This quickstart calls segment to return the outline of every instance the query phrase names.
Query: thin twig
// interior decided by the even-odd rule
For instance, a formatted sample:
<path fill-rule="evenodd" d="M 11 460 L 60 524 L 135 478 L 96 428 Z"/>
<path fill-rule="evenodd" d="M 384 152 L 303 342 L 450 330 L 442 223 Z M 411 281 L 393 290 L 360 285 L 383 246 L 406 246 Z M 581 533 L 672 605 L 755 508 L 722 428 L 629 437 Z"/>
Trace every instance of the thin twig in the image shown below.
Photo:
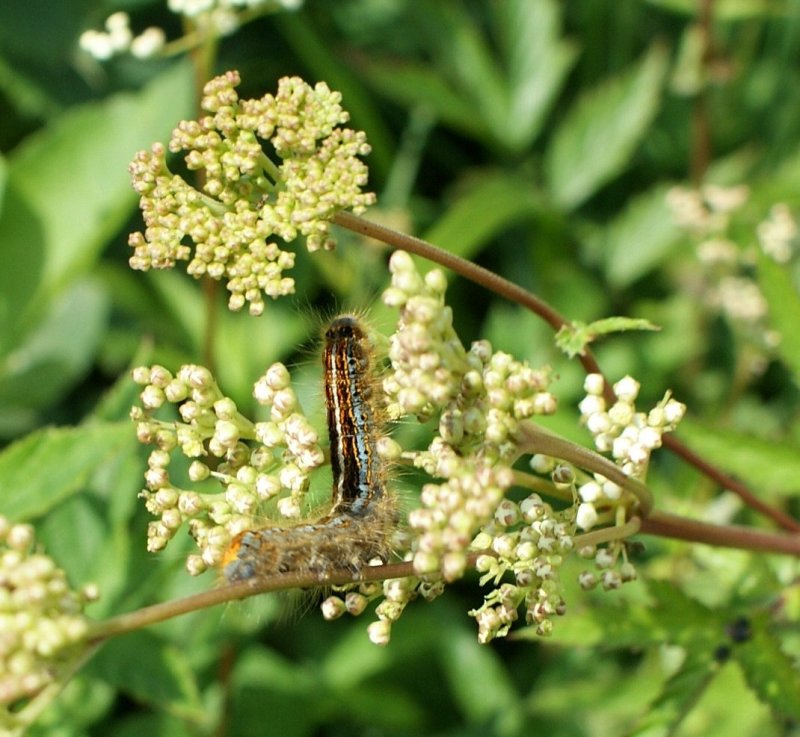
<path fill-rule="evenodd" d="M 743 483 L 737 479 L 725 473 L 712 464 L 706 461 L 673 435 L 665 435 L 662 439 L 664 445 L 695 468 L 722 487 L 727 489 L 739 496 L 746 505 L 768 518 L 787 531 L 796 533 L 800 532 L 800 523 L 796 520 L 781 510 L 766 503 L 759 498 Z"/>
<path fill-rule="evenodd" d="M 96 646 L 110 637 L 137 630 L 191 612 L 259 594 L 297 588 L 311 588 L 415 576 L 412 561 L 363 568 L 355 578 L 351 571 L 335 571 L 323 579 L 316 573 L 284 573 L 243 582 L 222 585 L 214 589 L 179 599 L 161 603 L 93 624 L 89 639 Z M 593 545 L 629 537 L 639 532 L 652 535 L 755 551 L 800 556 L 800 537 L 777 533 L 765 532 L 742 527 L 713 525 L 653 510 L 648 518 L 633 517 L 623 525 L 607 527 L 576 536 L 576 546 Z M 470 551 L 466 564 L 473 568 L 479 556 L 495 554 L 490 550 Z"/>
<path fill-rule="evenodd" d="M 407 235 L 368 221 L 347 212 L 339 212 L 333 220 L 337 225 L 380 241 L 392 247 L 418 255 L 449 269 L 499 295 L 528 309 L 543 319 L 555 330 L 569 324 L 568 320 L 545 302 L 518 285 L 482 267 L 415 237 Z M 800 523 L 782 511 L 761 501 L 746 485 L 702 459 L 674 436 L 666 435 L 663 439 L 664 445 L 724 488 L 740 496 L 745 504 L 767 517 L 787 531 L 800 532 Z M 593 354 L 588 347 L 578 358 L 587 373 L 603 374 Z M 610 383 L 605 379 L 604 397 L 609 404 L 613 404 L 617 398 Z"/>
<path fill-rule="evenodd" d="M 649 534 L 718 546 L 772 553 L 800 556 L 800 536 L 768 532 L 746 527 L 730 525 L 717 525 L 698 521 L 659 511 L 653 511 L 650 516 L 641 522 L 641 532 Z"/>
<path fill-rule="evenodd" d="M 244 599 L 254 595 L 282 590 L 323 586 L 344 585 L 356 582 L 375 581 L 414 575 L 413 562 L 401 562 L 377 566 L 368 566 L 361 570 L 357 577 L 347 570 L 333 571 L 322 579 L 316 572 L 294 572 L 277 574 L 240 582 L 225 584 L 213 589 L 179 599 L 160 603 L 95 623 L 89 636 L 90 641 L 97 642 L 122 633 L 136 630 L 190 612 L 228 602 Z M 469 564 L 474 564 L 476 553 Z"/>

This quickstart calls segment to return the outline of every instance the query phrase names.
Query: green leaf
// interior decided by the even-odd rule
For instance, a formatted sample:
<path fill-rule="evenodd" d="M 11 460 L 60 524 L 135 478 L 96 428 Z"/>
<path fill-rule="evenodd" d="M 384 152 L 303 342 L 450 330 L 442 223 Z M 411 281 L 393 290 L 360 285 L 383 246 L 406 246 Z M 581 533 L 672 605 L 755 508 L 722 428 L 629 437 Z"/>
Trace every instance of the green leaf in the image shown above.
<path fill-rule="evenodd" d="M 386 670 L 391 660 L 390 655 L 385 648 L 377 648 L 365 637 L 363 631 L 351 630 L 329 650 L 321 664 L 321 673 L 324 680 L 336 691 L 354 690 L 381 671 Z"/>
<path fill-rule="evenodd" d="M 631 737 L 669 737 L 681 723 L 711 682 L 719 667 L 713 656 L 712 649 L 690 649 L 686 651 L 686 657 L 679 669 L 665 684 L 657 699 L 649 706 L 646 714 L 632 731 L 627 734 Z"/>
<path fill-rule="evenodd" d="M 0 89 L 5 97 L 17 112 L 30 119 L 44 120 L 60 113 L 61 106 L 47 91 L 44 85 L 40 85 L 37 77 L 26 73 L 17 65 L 9 64 L 6 58 L 0 56 Z M 0 18 L 0 24 L 4 19 Z M 10 13 L 15 14 L 12 9 Z"/>
<path fill-rule="evenodd" d="M 549 186 L 557 203 L 568 211 L 574 209 L 598 191 L 601 187 L 624 171 L 657 111 L 660 100 L 662 84 L 667 67 L 667 53 L 656 44 L 634 68 L 604 83 L 582 95 L 559 127 L 545 158 L 545 172 Z"/>
<path fill-rule="evenodd" d="M 488 133 L 484 121 L 477 115 L 469 100 L 463 99 L 440 73 L 430 67 L 412 62 L 387 62 L 377 59 L 372 60 L 364 72 L 370 83 L 374 88 L 400 105 L 412 107 L 421 105 L 430 109 L 436 117 L 451 128 L 475 138 L 481 139 Z"/>
<path fill-rule="evenodd" d="M 117 95 L 101 102 L 71 109 L 16 149 L 9 161 L 9 182 L 22 202 L 22 210 L 5 208 L 0 226 L 4 249 L 0 253 L 0 272 L 9 268 L 14 272 L 16 259 L 27 249 L 34 248 L 43 260 L 42 289 L 49 294 L 74 275 L 91 265 L 112 234 L 116 232 L 130 215 L 136 196 L 130 185 L 127 167 L 136 151 L 166 138 L 179 119 L 191 113 L 193 83 L 189 63 L 173 65 L 139 93 Z"/>
<path fill-rule="evenodd" d="M 800 670 L 796 662 L 783 651 L 777 638 L 767 628 L 766 617 L 751 621 L 752 635 L 746 642 L 736 645 L 733 649 L 734 658 L 741 666 L 748 684 L 764 703 L 769 704 L 782 720 L 800 721 Z"/>
<path fill-rule="evenodd" d="M 10 185 L 6 188 L 0 211 L 0 303 L 0 353 L 4 353 L 13 345 L 24 330 L 20 319 L 34 299 L 44 268 L 44 249 L 37 219 L 26 201 L 14 187 Z"/>
<path fill-rule="evenodd" d="M 252 645 L 237 662 L 232 681 L 233 702 L 229 731 L 233 734 L 257 734 L 262 731 L 268 714 L 270 732 L 283 737 L 303 737 L 311 733 L 313 725 L 319 721 L 320 695 L 313 674 L 313 669 L 296 664 L 276 652 Z"/>
<path fill-rule="evenodd" d="M 490 137 L 506 150 L 517 153 L 526 150 L 541 130 L 542 125 L 576 58 L 576 47 L 561 40 L 560 9 L 554 0 L 514 0 L 496 5 L 493 19 L 504 64 L 498 63 L 498 53 L 473 19 L 460 5 L 452 3 L 420 4 L 416 9 L 420 16 L 419 25 L 426 29 L 448 28 L 447 34 L 429 34 L 428 41 L 435 63 L 433 67 L 410 63 L 402 65 L 375 61 L 364 71 L 376 88 L 406 106 L 424 105 L 445 124 L 476 139 Z"/>
<path fill-rule="evenodd" d="M 639 318 L 615 317 L 609 317 L 587 324 L 577 321 L 561 327 L 555 337 L 558 348 L 571 358 L 577 355 L 583 355 L 587 345 L 595 340 L 600 336 L 616 332 L 624 332 L 634 330 L 641 330 L 656 331 L 661 329 L 647 320 Z"/>
<path fill-rule="evenodd" d="M 497 138 L 509 149 L 516 152 L 524 151 L 536 137 L 577 56 L 577 48 L 561 39 L 561 6 L 553 0 L 510 0 L 493 5 L 501 44 L 506 58 L 508 91 L 505 105 L 489 120 Z"/>
<path fill-rule="evenodd" d="M 800 323 L 800 295 L 792 282 L 791 274 L 788 268 L 773 261 L 759 249 L 758 270 L 758 283 L 768 303 L 770 325 L 780 334 L 780 341 L 777 346 L 778 353 L 792 372 L 795 384 L 800 386 L 800 332 L 797 328 Z"/>
<path fill-rule="evenodd" d="M 631 200 L 620 214 L 604 229 L 600 238 L 605 272 L 609 282 L 617 288 L 626 287 L 656 267 L 672 250 L 682 236 L 681 232 L 675 224 L 666 202 L 667 186 L 659 185 Z"/>
<path fill-rule="evenodd" d="M 4 449 L 0 455 L 0 509 L 10 520 L 21 521 L 37 517 L 47 512 L 68 497 L 84 488 L 90 474 L 109 457 L 118 453 L 120 449 L 136 441 L 130 422 L 89 424 L 71 428 L 48 428 L 31 434 Z"/>
<path fill-rule="evenodd" d="M 790 495 L 796 493 L 797 479 L 800 475 L 800 449 L 795 444 L 773 440 L 765 440 L 737 431 L 705 425 L 693 419 L 683 418 L 677 432 L 678 436 L 699 455 L 714 464 L 739 477 L 747 483 L 769 494 Z"/>
<path fill-rule="evenodd" d="M 8 166 L 5 156 L 0 153 L 0 218 L 3 212 L 6 193 L 8 174 Z"/>
<path fill-rule="evenodd" d="M 112 710 L 116 697 L 115 689 L 95 679 L 79 674 L 67 683 L 57 699 L 50 703 L 30 729 L 25 731 L 25 737 L 80 737 L 85 737 L 91 730 L 93 725 L 97 723 Z"/>
<path fill-rule="evenodd" d="M 444 72 L 452 81 L 453 87 L 459 91 L 461 98 L 469 103 L 471 117 L 481 119 L 488 130 L 495 131 L 504 124 L 499 120 L 506 114 L 506 82 L 504 73 L 496 59 L 496 53 L 461 3 L 444 3 L 421 5 L 418 11 L 422 13 L 422 22 L 429 28 L 429 42 L 432 54 L 444 68 Z M 442 28 L 448 29 L 446 34 L 438 32 Z M 433 38 L 430 32 L 435 29 Z"/>
<path fill-rule="evenodd" d="M 631 584 L 613 595 L 606 592 L 591 595 L 585 609 L 559 621 L 554 629 L 553 640 L 561 645 L 587 647 L 602 645 L 608 648 L 632 648 L 639 649 L 667 644 L 689 647 L 713 643 L 724 636 L 725 617 L 688 596 L 680 589 L 666 582 L 651 580 L 644 583 Z M 537 640 L 532 627 L 515 632 L 514 638 Z"/>
<path fill-rule="evenodd" d="M 183 714 L 184 718 L 202 720 L 204 713 L 194 675 L 185 653 L 152 633 L 142 631 L 115 638 L 105 644 L 88 666 L 89 672 L 96 677 L 113 685 L 136 700 L 158 706 L 167 711 Z"/>
<path fill-rule="evenodd" d="M 0 357 L 0 408 L 11 413 L 42 408 L 54 402 L 87 371 L 93 360 L 106 326 L 109 307 L 106 290 L 97 282 L 82 280 L 75 283 L 48 304 L 48 311 L 17 347 L 6 355 Z M 0 422 L 0 433 L 10 434 L 13 429 Z"/>
<path fill-rule="evenodd" d="M 478 644 L 474 633 L 462 628 L 452 627 L 443 631 L 438 643 L 441 665 L 450 682 L 452 694 L 458 701 L 469 723 L 492 726 L 492 735 L 518 734 L 523 716 L 519 697 L 500 659 L 494 650 Z"/>
<path fill-rule="evenodd" d="M 714 21 L 719 22 L 728 22 L 739 21 L 754 18 L 764 18 L 785 15 L 791 12 L 789 4 L 780 0 L 728 0 L 718 0 L 714 6 Z M 650 5 L 695 19 L 700 11 L 696 0 L 647 0 Z"/>
<path fill-rule="evenodd" d="M 466 258 L 472 257 L 495 236 L 526 217 L 530 218 L 541 212 L 544 205 L 528 182 L 500 173 L 491 173 L 483 175 L 475 185 L 459 196 L 430 230 L 425 233 L 424 238 L 446 250 Z"/>

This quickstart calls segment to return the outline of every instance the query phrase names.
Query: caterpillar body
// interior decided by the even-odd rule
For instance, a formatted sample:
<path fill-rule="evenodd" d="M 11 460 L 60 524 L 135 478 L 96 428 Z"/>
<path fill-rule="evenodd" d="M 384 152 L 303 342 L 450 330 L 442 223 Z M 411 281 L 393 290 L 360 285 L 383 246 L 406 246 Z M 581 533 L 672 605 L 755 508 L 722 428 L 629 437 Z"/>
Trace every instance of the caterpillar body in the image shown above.
<path fill-rule="evenodd" d="M 239 581 L 291 571 L 310 571 L 318 574 L 321 581 L 332 571 L 346 569 L 356 573 L 376 557 L 386 561 L 390 548 L 390 539 L 396 520 L 395 501 L 386 489 L 384 469 L 376 450 L 381 425 L 373 394 L 373 369 L 367 336 L 357 317 L 347 314 L 335 318 L 326 329 L 323 356 L 323 369 L 333 485 L 331 507 L 328 513 L 316 521 L 291 527 L 270 527 L 242 532 L 234 538 L 223 559 L 223 574 L 229 582 Z"/>

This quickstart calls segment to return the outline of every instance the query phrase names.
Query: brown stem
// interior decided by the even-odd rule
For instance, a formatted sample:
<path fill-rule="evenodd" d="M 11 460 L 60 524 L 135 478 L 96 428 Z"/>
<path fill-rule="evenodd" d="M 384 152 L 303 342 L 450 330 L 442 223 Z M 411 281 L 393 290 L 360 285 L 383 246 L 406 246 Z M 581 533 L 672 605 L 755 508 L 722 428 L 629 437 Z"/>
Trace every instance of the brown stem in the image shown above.
<path fill-rule="evenodd" d="M 748 506 L 774 521 L 778 526 L 790 532 L 800 532 L 800 523 L 779 509 L 763 502 L 743 483 L 707 462 L 674 436 L 667 435 L 663 437 L 663 444 L 688 463 L 696 468 L 702 473 L 723 487 L 738 495 L 743 501 Z"/>
<path fill-rule="evenodd" d="M 402 562 L 364 568 L 355 580 L 351 571 L 334 571 L 322 581 L 318 573 L 308 572 L 285 573 L 224 585 L 186 597 L 153 605 L 94 624 L 88 638 L 93 642 L 101 641 L 110 637 L 164 621 L 176 616 L 227 602 L 244 599 L 257 594 L 297 588 L 311 588 L 321 586 L 344 585 L 350 583 L 414 576 L 413 562 Z M 474 564 L 477 553 L 470 557 L 470 565 Z"/>
<path fill-rule="evenodd" d="M 161 603 L 96 623 L 92 627 L 89 638 L 93 647 L 113 636 L 136 630 L 186 613 L 263 593 L 296 588 L 309 588 L 414 576 L 413 562 L 408 561 L 364 568 L 355 579 L 351 571 L 334 571 L 322 581 L 316 573 L 285 573 L 253 580 L 229 584 L 180 599 Z M 624 525 L 599 529 L 576 537 L 576 546 L 593 545 L 642 533 L 726 547 L 800 556 L 800 537 L 762 531 L 736 526 L 717 526 L 653 510 L 647 518 L 633 517 Z M 469 552 L 467 565 L 473 568 L 480 555 L 495 555 L 491 550 Z"/>
<path fill-rule="evenodd" d="M 521 287 L 478 265 L 441 249 L 418 238 L 401 233 L 363 219 L 343 210 L 334 217 L 334 223 L 355 232 L 376 239 L 396 248 L 415 254 L 439 264 L 490 290 L 511 301 L 524 306 L 541 317 L 556 330 L 568 324 L 567 320 L 545 302 Z"/>
<path fill-rule="evenodd" d="M 347 212 L 340 212 L 333 219 L 337 225 L 383 242 L 392 247 L 418 255 L 451 270 L 497 294 L 530 310 L 538 315 L 556 330 L 570 323 L 548 304 L 517 285 L 484 268 L 415 237 L 407 235 L 368 221 Z M 794 532 L 800 531 L 800 523 L 779 510 L 759 500 L 747 486 L 703 460 L 675 437 L 667 435 L 663 438 L 664 445 L 725 488 L 740 496 L 746 504 L 771 519 L 782 528 Z M 599 365 L 588 347 L 578 358 L 587 373 L 602 374 Z M 610 405 L 617 401 L 612 387 L 606 379 L 604 389 L 604 397 Z"/>
<path fill-rule="evenodd" d="M 718 546 L 772 553 L 787 554 L 800 557 L 800 536 L 767 532 L 739 526 L 721 526 L 689 519 L 663 512 L 655 511 L 641 522 L 641 532 L 649 534 Z"/>

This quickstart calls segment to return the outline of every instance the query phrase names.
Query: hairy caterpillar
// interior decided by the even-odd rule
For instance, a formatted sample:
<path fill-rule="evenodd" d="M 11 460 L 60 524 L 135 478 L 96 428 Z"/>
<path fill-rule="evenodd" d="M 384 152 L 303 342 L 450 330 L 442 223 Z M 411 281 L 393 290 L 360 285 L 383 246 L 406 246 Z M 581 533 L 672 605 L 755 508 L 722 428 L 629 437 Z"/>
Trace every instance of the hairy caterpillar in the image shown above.
<path fill-rule="evenodd" d="M 374 403 L 372 366 L 366 333 L 355 316 L 347 314 L 334 318 L 326 330 L 323 357 L 323 368 L 333 484 L 331 509 L 326 515 L 314 522 L 291 527 L 269 527 L 240 533 L 232 542 L 223 558 L 223 574 L 231 582 L 292 571 L 310 571 L 318 573 L 321 581 L 333 570 L 349 569 L 355 573 L 375 558 L 387 559 L 396 515 L 394 498 L 386 491 L 383 466 L 377 452 L 380 413 Z"/>

